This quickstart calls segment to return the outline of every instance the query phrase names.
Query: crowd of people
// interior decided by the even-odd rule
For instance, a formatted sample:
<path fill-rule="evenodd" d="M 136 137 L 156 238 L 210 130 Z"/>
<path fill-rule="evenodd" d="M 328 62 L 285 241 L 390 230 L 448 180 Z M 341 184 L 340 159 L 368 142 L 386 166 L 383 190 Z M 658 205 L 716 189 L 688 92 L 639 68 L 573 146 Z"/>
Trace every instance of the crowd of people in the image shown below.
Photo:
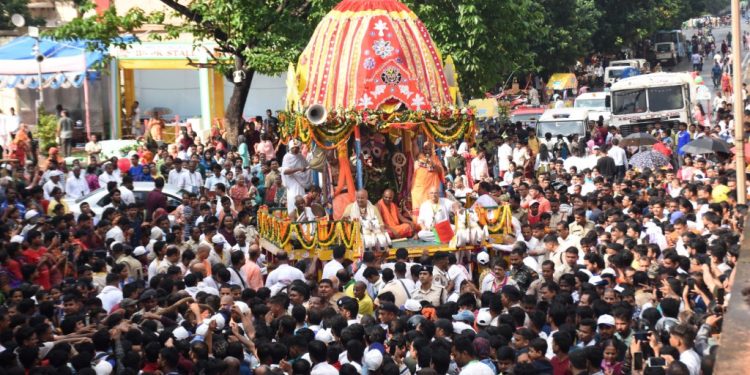
<path fill-rule="evenodd" d="M 310 150 L 295 140 L 286 145 L 277 138 L 278 120 L 269 113 L 244 125 L 238 140 L 228 140 L 218 129 L 204 142 L 194 133 L 184 131 L 174 144 L 145 145 L 129 155 L 129 164 L 101 157 L 95 136 L 86 147 L 90 158 L 67 165 L 54 149 L 37 164 L 5 160 L 0 181 L 0 372 L 7 374 L 396 374 L 606 374 L 711 374 L 737 260 L 747 206 L 737 203 L 738 194 L 746 194 L 746 186 L 737 186 L 731 160 L 693 158 L 678 149 L 684 140 L 712 134 L 684 123 L 675 142 L 668 142 L 658 126 L 648 128 L 676 158 L 673 169 L 637 169 L 627 163 L 633 151 L 619 146 L 621 134 L 598 126 L 589 139 L 539 138 L 519 124 L 485 124 L 478 134 L 452 145 L 419 144 L 412 185 L 406 194 L 360 190 L 342 205 L 311 182 Z M 287 211 L 290 220 L 309 222 L 324 217 L 362 221 L 365 250 L 358 259 L 347 259 L 343 245 L 332 245 L 332 260 L 294 259 L 284 251 L 271 256 L 261 249 L 254 219 L 261 204 Z M 464 253 L 445 251 L 417 255 L 399 246 L 397 240 L 440 241 L 433 227 L 464 210 L 507 206 L 511 207 L 512 230 L 501 239 Z M 182 191 L 181 204 L 171 208 L 163 190 L 168 184 Z M 133 193 L 137 181 L 153 182 L 155 188 L 141 201 Z M 106 202 L 75 201 L 100 188 L 108 189 Z"/>

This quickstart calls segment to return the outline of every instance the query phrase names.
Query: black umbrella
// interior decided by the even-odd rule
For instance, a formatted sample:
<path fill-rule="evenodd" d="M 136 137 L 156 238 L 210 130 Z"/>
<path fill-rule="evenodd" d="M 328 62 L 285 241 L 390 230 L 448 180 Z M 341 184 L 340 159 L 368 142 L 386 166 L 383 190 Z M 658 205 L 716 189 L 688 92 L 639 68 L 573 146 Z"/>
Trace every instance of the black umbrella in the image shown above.
<path fill-rule="evenodd" d="M 730 145 L 724 141 L 720 139 L 708 137 L 702 137 L 692 141 L 682 147 L 681 151 L 686 153 L 699 155 L 702 154 L 712 154 L 717 152 L 730 153 Z"/>
<path fill-rule="evenodd" d="M 624 138 L 620 142 L 620 146 L 626 147 L 635 146 L 639 147 L 642 146 L 646 146 L 655 144 L 659 141 L 656 138 L 649 134 L 644 132 L 640 132 L 631 134 Z"/>

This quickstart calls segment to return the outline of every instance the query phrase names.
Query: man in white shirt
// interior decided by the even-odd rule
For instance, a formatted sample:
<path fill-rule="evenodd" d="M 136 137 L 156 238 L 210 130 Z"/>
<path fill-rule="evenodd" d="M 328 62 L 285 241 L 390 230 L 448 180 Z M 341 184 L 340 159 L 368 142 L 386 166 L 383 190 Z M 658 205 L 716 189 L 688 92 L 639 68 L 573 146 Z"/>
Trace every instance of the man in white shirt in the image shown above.
<path fill-rule="evenodd" d="M 418 218 L 418 223 L 422 229 L 418 234 L 420 240 L 432 243 L 435 239 L 435 235 L 433 231 L 435 224 L 446 220 L 450 220 L 450 213 L 457 211 L 458 203 L 440 197 L 438 189 L 432 189 L 429 193 L 429 199 L 421 205 Z"/>
<path fill-rule="evenodd" d="M 70 198 L 75 199 L 82 197 L 90 192 L 89 186 L 81 172 L 80 166 L 74 166 L 72 173 L 68 177 L 66 181 L 65 188 L 66 195 Z"/>
<path fill-rule="evenodd" d="M 133 183 L 133 178 L 129 175 L 125 175 L 122 179 L 122 184 L 118 188 L 121 194 L 121 198 L 122 202 L 128 205 L 136 203 L 133 191 L 134 190 Z"/>
<path fill-rule="evenodd" d="M 508 143 L 506 139 L 500 139 L 501 144 L 498 148 L 497 154 L 498 166 L 501 175 L 508 171 L 510 168 L 510 164 L 513 151 L 512 147 Z"/>
<path fill-rule="evenodd" d="M 174 160 L 174 168 L 169 172 L 168 179 L 168 184 L 178 187 L 179 190 L 183 190 L 190 191 L 190 180 L 187 171 L 182 168 L 182 160 L 178 158 Z"/>
<path fill-rule="evenodd" d="M 489 177 L 489 172 L 487 160 L 485 158 L 485 152 L 482 150 L 480 150 L 475 158 L 471 162 L 471 176 L 473 181 L 476 182 L 481 181 L 488 177 Z"/>
<path fill-rule="evenodd" d="M 106 187 L 109 181 L 113 181 L 119 184 L 120 180 L 119 176 L 114 172 L 114 165 L 110 162 L 104 163 L 104 171 L 99 177 L 99 183 L 101 187 Z"/>
<path fill-rule="evenodd" d="M 616 167 L 616 177 L 620 178 L 624 177 L 626 170 L 628 161 L 626 152 L 623 148 L 619 147 L 619 139 L 612 139 L 612 147 L 608 150 L 607 155 L 613 159 Z"/>
<path fill-rule="evenodd" d="M 61 181 L 62 175 L 63 177 L 63 172 L 59 170 L 55 170 L 50 173 L 50 180 L 46 182 L 43 186 L 44 198 L 47 200 L 52 200 L 51 191 L 56 187 L 60 188 L 60 190 L 65 194 L 65 186 Z"/>
<path fill-rule="evenodd" d="M 276 257 L 278 264 L 277 268 L 268 274 L 266 281 L 265 286 L 271 289 L 271 295 L 275 295 L 296 280 L 305 280 L 304 273 L 298 269 L 288 264 L 288 256 L 286 252 L 279 252 Z"/>
<path fill-rule="evenodd" d="M 213 175 L 206 178 L 204 186 L 206 190 L 215 191 L 215 187 L 218 183 L 222 183 L 226 186 L 229 186 L 227 179 L 221 175 L 221 167 L 217 166 L 213 166 Z"/>
<path fill-rule="evenodd" d="M 693 328 L 685 324 L 677 324 L 670 330 L 669 342 L 670 346 L 677 348 L 680 353 L 679 361 L 685 364 L 688 368 L 690 375 L 699 375 L 701 372 L 701 358 L 693 349 L 696 333 Z"/>
<path fill-rule="evenodd" d="M 119 274 L 108 273 L 106 276 L 106 285 L 96 297 L 102 302 L 102 307 L 108 314 L 122 301 L 123 297 L 123 293 L 117 286 L 120 280 Z"/>
<path fill-rule="evenodd" d="M 189 183 L 188 184 L 188 191 L 197 194 L 200 192 L 200 188 L 203 187 L 203 178 L 200 173 L 196 171 L 197 167 L 197 161 L 190 161 L 188 165 L 188 169 L 187 174 Z"/>
<path fill-rule="evenodd" d="M 344 268 L 341 262 L 344 260 L 346 249 L 344 246 L 334 246 L 332 249 L 332 255 L 333 259 L 326 263 L 323 268 L 322 275 L 322 279 L 327 279 L 332 280 L 336 277 L 336 273 L 340 270 Z"/>

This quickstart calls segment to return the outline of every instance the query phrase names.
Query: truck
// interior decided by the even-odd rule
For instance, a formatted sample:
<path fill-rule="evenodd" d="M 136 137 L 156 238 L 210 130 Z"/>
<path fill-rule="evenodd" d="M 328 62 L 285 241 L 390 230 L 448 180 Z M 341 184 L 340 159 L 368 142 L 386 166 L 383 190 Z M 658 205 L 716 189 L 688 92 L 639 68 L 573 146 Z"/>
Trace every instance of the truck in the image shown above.
<path fill-rule="evenodd" d="M 561 108 L 557 109 L 549 109 L 544 112 L 537 122 L 536 131 L 537 137 L 543 139 L 548 132 L 554 137 L 558 135 L 568 136 L 576 134 L 582 137 L 586 136 L 589 114 L 589 110 L 584 108 Z"/>
<path fill-rule="evenodd" d="M 694 81 L 688 73 L 652 73 L 623 79 L 613 84 L 610 90 L 611 97 L 609 102 L 612 113 L 610 125 L 619 128 L 623 135 L 643 130 L 647 125 L 659 122 L 666 127 L 674 127 L 680 123 L 690 123 L 691 113 L 696 95 L 696 86 Z"/>
<path fill-rule="evenodd" d="M 649 62 L 645 59 L 629 59 L 625 60 L 614 60 L 609 63 L 609 67 L 623 67 L 627 66 L 632 67 L 641 71 L 645 68 L 649 68 Z"/>
<path fill-rule="evenodd" d="M 666 66 L 667 65 L 675 66 L 678 62 L 678 58 L 676 46 L 673 42 L 662 42 L 656 44 L 654 48 L 655 52 L 655 60 L 656 62 Z"/>
<path fill-rule="evenodd" d="M 608 98 L 610 98 L 610 92 L 587 92 L 580 95 L 575 99 L 574 108 L 589 109 L 589 121 L 598 121 L 600 115 L 603 119 L 605 125 L 608 125 L 611 117 L 611 109 L 607 106 Z"/>
<path fill-rule="evenodd" d="M 640 70 L 636 68 L 629 65 L 620 65 L 616 66 L 610 66 L 605 68 L 604 77 L 604 81 L 605 87 L 609 87 L 616 82 L 621 79 L 634 76 L 640 74 Z"/>
<path fill-rule="evenodd" d="M 685 36 L 681 30 L 664 30 L 660 31 L 657 31 L 651 39 L 655 49 L 656 45 L 660 43 L 669 42 L 674 43 L 678 62 L 685 58 L 689 56 L 690 48 L 688 44 Z"/>

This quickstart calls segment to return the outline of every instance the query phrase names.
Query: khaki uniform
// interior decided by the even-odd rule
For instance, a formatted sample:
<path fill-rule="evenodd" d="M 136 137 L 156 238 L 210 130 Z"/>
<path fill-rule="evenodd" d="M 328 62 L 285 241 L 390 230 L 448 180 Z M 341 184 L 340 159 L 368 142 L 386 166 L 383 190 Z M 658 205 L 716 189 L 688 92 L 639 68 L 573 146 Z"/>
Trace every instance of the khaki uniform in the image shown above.
<path fill-rule="evenodd" d="M 444 303 L 447 297 L 447 293 L 445 292 L 444 288 L 433 283 L 430 289 L 426 290 L 422 289 L 421 287 L 416 289 L 412 294 L 412 299 L 419 301 L 426 301 L 434 306 L 438 306 Z"/>
<path fill-rule="evenodd" d="M 570 235 L 574 235 L 583 238 L 590 231 L 594 229 L 594 223 L 590 221 L 587 221 L 585 226 L 581 226 L 581 225 L 574 221 L 569 225 L 569 229 Z"/>

